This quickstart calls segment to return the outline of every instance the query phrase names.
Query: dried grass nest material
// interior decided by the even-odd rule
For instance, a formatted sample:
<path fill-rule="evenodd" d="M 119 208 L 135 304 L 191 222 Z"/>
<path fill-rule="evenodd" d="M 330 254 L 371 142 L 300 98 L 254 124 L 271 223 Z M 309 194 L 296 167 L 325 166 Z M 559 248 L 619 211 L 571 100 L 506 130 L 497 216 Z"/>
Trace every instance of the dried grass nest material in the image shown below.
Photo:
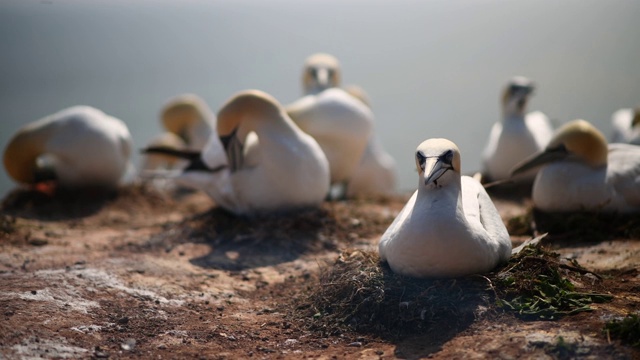
<path fill-rule="evenodd" d="M 310 286 L 310 291 L 297 307 L 300 315 L 311 319 L 310 328 L 328 335 L 333 335 L 352 330 L 392 338 L 438 330 L 445 331 L 466 326 L 484 312 L 509 311 L 524 319 L 540 319 L 551 320 L 579 312 L 592 310 L 589 303 L 611 300 L 612 296 L 591 291 L 599 282 L 599 276 L 581 268 L 578 264 L 563 262 L 557 254 L 547 252 L 540 247 L 528 246 L 493 273 L 454 279 L 416 279 L 394 274 L 386 264 L 382 264 L 377 253 L 357 250 L 345 250 L 332 265 L 321 270 L 318 286 Z M 583 284 L 579 291 L 577 284 Z"/>

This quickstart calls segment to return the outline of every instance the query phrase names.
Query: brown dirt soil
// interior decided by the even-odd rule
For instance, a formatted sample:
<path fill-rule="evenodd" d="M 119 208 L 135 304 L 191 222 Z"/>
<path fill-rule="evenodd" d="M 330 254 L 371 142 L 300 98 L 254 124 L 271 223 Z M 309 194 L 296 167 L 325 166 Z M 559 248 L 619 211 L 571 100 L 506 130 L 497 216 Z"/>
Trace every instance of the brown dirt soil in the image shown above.
<path fill-rule="evenodd" d="M 317 359 L 458 358 L 531 358 L 640 359 L 640 351 L 608 338 L 602 330 L 607 320 L 640 310 L 640 240 L 611 238 L 596 243 L 547 238 L 547 246 L 604 276 L 598 289 L 615 296 L 612 302 L 591 305 L 595 311 L 565 317 L 556 321 L 524 321 L 507 312 L 490 311 L 459 327 L 440 322 L 427 334 L 391 339 L 350 331 L 320 332 L 309 326 L 313 319 L 296 317 L 295 306 L 317 287 L 319 274 L 347 248 L 373 250 L 380 236 L 404 204 L 406 197 L 379 201 L 357 201 L 326 203 L 320 209 L 300 211 L 293 214 L 238 218 L 213 207 L 207 196 L 195 192 L 171 197 L 144 187 L 133 187 L 109 195 L 90 191 L 77 194 L 62 194 L 52 197 L 19 190 L 5 197 L 0 220 L 0 358 L 194 358 Z M 530 213 L 528 202 L 495 200 L 505 222 Z M 513 238 L 515 245 L 529 238 L 524 230 Z"/>

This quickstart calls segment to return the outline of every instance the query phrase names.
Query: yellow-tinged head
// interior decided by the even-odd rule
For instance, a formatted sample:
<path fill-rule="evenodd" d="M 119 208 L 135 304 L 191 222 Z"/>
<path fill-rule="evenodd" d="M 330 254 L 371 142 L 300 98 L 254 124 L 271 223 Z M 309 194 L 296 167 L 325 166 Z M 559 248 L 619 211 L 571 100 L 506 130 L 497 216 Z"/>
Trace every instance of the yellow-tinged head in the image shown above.
<path fill-rule="evenodd" d="M 280 103 L 272 96 L 264 92 L 257 90 L 246 90 L 235 94 L 223 105 L 218 113 L 217 126 L 217 130 L 220 136 L 226 136 L 233 132 L 238 126 L 245 115 L 259 115 L 260 118 L 265 119 L 281 118 L 286 116 L 284 109 Z"/>
<path fill-rule="evenodd" d="M 505 116 L 524 115 L 529 97 L 532 95 L 535 89 L 535 83 L 531 80 L 522 76 L 516 76 L 509 80 L 509 81 L 504 88 L 502 94 L 502 101 L 503 111 Z"/>
<path fill-rule="evenodd" d="M 544 150 L 535 154 L 524 160 L 520 164 L 516 165 L 512 171 L 512 175 L 518 174 L 541 165 L 555 161 L 568 160 L 580 161 L 592 167 L 599 167 L 607 165 L 608 149 L 608 145 L 606 139 L 602 133 L 591 124 L 584 120 L 575 120 L 565 124 L 557 129 L 552 139 Z"/>
<path fill-rule="evenodd" d="M 161 117 L 162 123 L 165 129 L 183 138 L 184 142 L 189 142 L 189 139 L 186 139 L 187 128 L 197 123 L 206 121 L 206 114 L 209 110 L 204 101 L 196 95 L 192 94 L 185 94 L 174 98 L 168 101 L 161 111 Z"/>
<path fill-rule="evenodd" d="M 441 187 L 451 182 L 454 177 L 460 178 L 461 163 L 460 152 L 456 144 L 446 139 L 441 138 L 427 139 L 419 145 L 416 150 L 416 166 L 422 183 L 428 187 Z"/>
<path fill-rule="evenodd" d="M 323 53 L 317 53 L 307 58 L 304 65 L 303 76 L 303 85 L 305 93 L 308 94 L 324 90 L 328 88 L 340 86 L 341 79 L 340 66 L 338 59 L 331 55 Z"/>

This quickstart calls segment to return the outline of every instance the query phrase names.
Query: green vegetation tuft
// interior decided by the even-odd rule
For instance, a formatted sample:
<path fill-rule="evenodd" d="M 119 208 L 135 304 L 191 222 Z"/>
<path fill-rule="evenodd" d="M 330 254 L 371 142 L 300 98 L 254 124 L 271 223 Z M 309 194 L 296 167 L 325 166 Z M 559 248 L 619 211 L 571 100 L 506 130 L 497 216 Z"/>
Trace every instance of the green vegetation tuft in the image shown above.
<path fill-rule="evenodd" d="M 637 314 L 630 314 L 620 320 L 613 320 L 605 324 L 604 331 L 613 338 L 620 339 L 623 343 L 628 344 L 634 347 L 640 348 L 640 316 Z"/>

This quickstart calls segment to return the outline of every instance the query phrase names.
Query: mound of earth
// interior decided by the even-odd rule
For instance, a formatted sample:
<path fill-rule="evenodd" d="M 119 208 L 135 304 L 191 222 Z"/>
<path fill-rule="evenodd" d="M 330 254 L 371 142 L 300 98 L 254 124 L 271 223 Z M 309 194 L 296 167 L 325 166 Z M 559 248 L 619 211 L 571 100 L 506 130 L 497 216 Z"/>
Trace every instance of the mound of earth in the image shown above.
<path fill-rule="evenodd" d="M 19 190 L 4 198 L 0 219 L 0 355 L 9 358 L 285 358 L 443 358 L 639 358 L 640 351 L 604 332 L 606 322 L 640 311 L 640 241 L 632 235 L 585 241 L 574 235 L 553 234 L 545 238 L 544 246 L 598 274 L 597 291 L 614 296 L 609 302 L 591 304 L 592 311 L 563 316 L 558 320 L 532 320 L 508 311 L 484 311 L 474 303 L 473 315 L 454 319 L 455 314 L 441 314 L 431 331 L 385 336 L 347 326 L 326 331 L 318 327 L 318 316 L 299 307 L 306 305 L 341 255 L 358 252 L 365 253 L 375 250 L 379 237 L 406 202 L 406 196 L 380 201 L 356 201 L 325 203 L 321 208 L 280 215 L 240 218 L 215 208 L 204 194 L 187 192 L 172 196 L 139 185 L 110 194 L 93 193 L 46 195 Z M 527 223 L 531 211 L 528 203 L 497 199 L 496 204 L 507 224 Z M 513 239 L 516 245 L 531 237 L 537 228 L 527 227 Z"/>

